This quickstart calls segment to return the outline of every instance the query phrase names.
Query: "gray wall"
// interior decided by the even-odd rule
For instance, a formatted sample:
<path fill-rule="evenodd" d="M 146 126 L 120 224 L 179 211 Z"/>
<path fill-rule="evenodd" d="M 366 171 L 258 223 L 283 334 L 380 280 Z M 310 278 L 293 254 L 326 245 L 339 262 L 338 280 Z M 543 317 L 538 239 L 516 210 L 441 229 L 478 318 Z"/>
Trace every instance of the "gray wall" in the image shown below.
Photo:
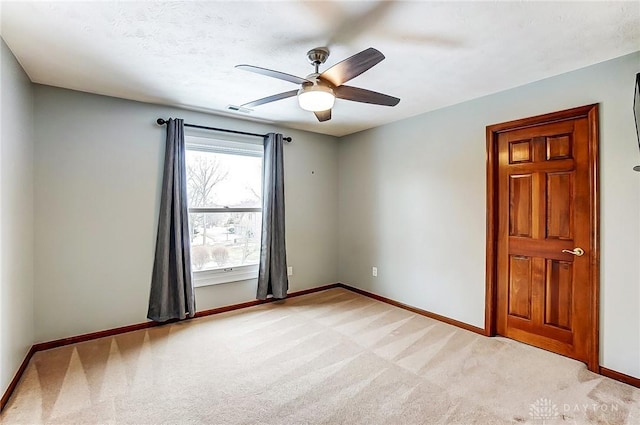
<path fill-rule="evenodd" d="M 33 296 L 34 285 L 33 212 L 33 90 L 30 81 L 4 42 L 0 40 L 1 79 L 0 84 L 1 99 L 0 122 L 1 131 L 0 146 L 0 393 L 4 392 L 33 342 L 34 335 Z"/>
<path fill-rule="evenodd" d="M 640 160 L 632 111 L 635 73 L 640 72 L 640 52 L 607 62 L 349 136 L 341 139 L 339 155 L 340 189 L 339 199 L 340 235 L 339 247 L 340 257 L 339 274 L 341 281 L 417 307 L 480 327 L 484 327 L 486 200 L 485 129 L 487 125 L 593 103 L 600 103 L 601 189 L 601 365 L 636 377 L 640 376 L 640 174 L 631 170 Z M 372 277 L 371 266 L 378 266 L 378 278 Z"/>
<path fill-rule="evenodd" d="M 337 140 L 332 137 L 166 107 L 89 94 L 46 86 L 35 85 L 36 139 L 35 172 L 36 290 L 35 299 L 36 343 L 145 321 L 154 251 L 164 150 L 165 128 L 154 124 L 158 117 L 180 117 L 191 123 L 262 133 L 279 130 L 295 140 L 285 146 L 285 162 L 288 262 L 295 270 L 290 279 L 290 291 L 296 291 L 337 281 L 337 184 Z M 197 309 L 202 310 L 256 299 L 256 280 L 196 288 Z"/>

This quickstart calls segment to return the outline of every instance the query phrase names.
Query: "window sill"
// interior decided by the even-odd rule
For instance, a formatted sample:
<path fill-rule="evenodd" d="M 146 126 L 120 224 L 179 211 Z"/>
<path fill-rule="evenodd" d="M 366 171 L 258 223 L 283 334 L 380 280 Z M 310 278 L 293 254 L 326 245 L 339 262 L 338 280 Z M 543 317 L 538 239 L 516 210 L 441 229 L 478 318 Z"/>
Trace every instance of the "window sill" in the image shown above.
<path fill-rule="evenodd" d="M 197 271 L 193 272 L 193 283 L 194 287 L 200 287 L 234 282 L 254 279 L 258 279 L 258 264 L 253 265 L 233 267 L 221 269 Z"/>

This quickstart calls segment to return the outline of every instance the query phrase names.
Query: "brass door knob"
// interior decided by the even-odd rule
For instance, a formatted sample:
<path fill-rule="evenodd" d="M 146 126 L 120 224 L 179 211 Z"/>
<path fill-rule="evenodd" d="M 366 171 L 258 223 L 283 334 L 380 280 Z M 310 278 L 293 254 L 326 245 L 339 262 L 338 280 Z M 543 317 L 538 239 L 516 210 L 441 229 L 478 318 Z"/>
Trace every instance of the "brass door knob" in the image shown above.
<path fill-rule="evenodd" d="M 572 250 L 562 250 L 563 253 L 568 253 L 579 257 L 583 256 L 585 252 L 582 248 L 578 247 L 577 247 Z"/>

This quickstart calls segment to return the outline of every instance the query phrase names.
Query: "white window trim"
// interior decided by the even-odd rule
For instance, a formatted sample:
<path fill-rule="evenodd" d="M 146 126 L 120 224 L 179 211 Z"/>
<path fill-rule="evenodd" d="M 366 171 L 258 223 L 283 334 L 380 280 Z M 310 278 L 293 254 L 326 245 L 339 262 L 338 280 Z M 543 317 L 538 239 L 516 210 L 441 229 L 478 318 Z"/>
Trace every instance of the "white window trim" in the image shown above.
<path fill-rule="evenodd" d="M 252 264 L 232 267 L 192 271 L 192 279 L 194 287 L 201 287 L 256 279 L 258 278 L 259 264 Z M 185 135 L 185 146 L 187 150 L 191 150 L 261 157 L 263 156 L 263 145 L 210 138 L 187 135 Z M 189 212 L 193 212 L 214 213 L 219 212 L 223 213 L 232 212 L 261 212 L 263 208 L 201 208 L 196 207 L 189 208 Z"/>
<path fill-rule="evenodd" d="M 245 265 L 234 267 L 196 271 L 193 272 L 193 283 L 194 287 L 200 287 L 248 280 L 257 279 L 258 277 L 259 264 L 253 264 L 251 265 Z"/>
<path fill-rule="evenodd" d="M 192 150 L 209 152 L 261 157 L 263 156 L 263 145 L 243 142 L 238 142 L 211 138 L 207 138 L 185 135 L 185 146 L 187 150 Z"/>

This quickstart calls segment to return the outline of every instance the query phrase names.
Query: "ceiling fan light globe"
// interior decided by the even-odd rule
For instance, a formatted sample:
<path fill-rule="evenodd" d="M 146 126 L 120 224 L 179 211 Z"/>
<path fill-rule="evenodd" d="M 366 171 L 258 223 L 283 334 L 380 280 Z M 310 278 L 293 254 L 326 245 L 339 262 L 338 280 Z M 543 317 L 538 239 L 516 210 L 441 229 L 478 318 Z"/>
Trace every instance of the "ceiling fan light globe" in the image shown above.
<path fill-rule="evenodd" d="M 316 86 L 305 87 L 301 88 L 298 94 L 298 101 L 301 108 L 308 111 L 315 112 L 323 111 L 331 109 L 333 107 L 335 100 L 335 96 L 330 88 L 316 85 Z"/>

